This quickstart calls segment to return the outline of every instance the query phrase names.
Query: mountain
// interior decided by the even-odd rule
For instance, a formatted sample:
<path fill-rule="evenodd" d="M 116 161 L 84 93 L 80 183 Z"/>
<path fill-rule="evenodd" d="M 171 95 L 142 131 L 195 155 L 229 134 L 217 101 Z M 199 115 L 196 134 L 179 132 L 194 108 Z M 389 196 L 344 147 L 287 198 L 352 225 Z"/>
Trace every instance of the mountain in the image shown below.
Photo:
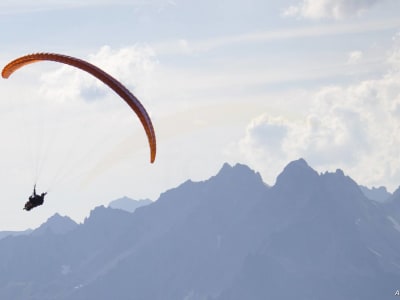
<path fill-rule="evenodd" d="M 133 212 L 139 207 L 147 205 L 151 203 L 152 201 L 148 199 L 138 200 L 134 200 L 130 198 L 126 197 L 122 197 L 122 198 L 117 199 L 110 202 L 109 205 L 110 208 L 119 209 L 124 210 L 129 212 Z"/>
<path fill-rule="evenodd" d="M 394 193 L 387 202 L 381 203 L 368 199 L 357 184 L 341 170 L 331 173 L 318 174 L 302 158 L 288 164 L 271 187 L 266 185 L 259 174 L 244 165 L 224 165 L 219 172 L 208 180 L 199 182 L 188 181 L 160 195 L 159 200 L 136 209 L 133 213 L 102 206 L 95 208 L 84 222 L 65 232 L 56 234 L 48 230 L 39 235 L 8 237 L 0 241 L 0 299 L 54 299 L 67 300 L 94 299 L 99 300 L 112 299 L 197 300 L 320 299 L 391 299 L 399 288 L 400 276 L 400 211 L 398 193 Z M 393 211 L 388 216 L 389 206 Z"/>
<path fill-rule="evenodd" d="M 390 198 L 392 194 L 387 191 L 385 187 L 382 186 L 378 188 L 372 187 L 374 188 L 370 188 L 360 185 L 360 188 L 366 197 L 372 200 L 379 202 L 384 202 Z"/>
<path fill-rule="evenodd" d="M 400 248 L 399 229 L 388 220 L 383 209 L 374 202 L 366 198 L 355 182 L 341 171 L 319 175 L 311 169 L 301 160 L 289 164 L 278 178 L 277 183 L 271 190 L 271 200 L 262 204 L 257 208 L 265 219 L 270 220 L 275 214 L 279 218 L 267 226 L 273 230 L 264 229 L 264 238 L 258 247 L 249 253 L 231 286 L 215 299 L 221 300 L 230 299 L 343 299 L 390 299 L 397 289 L 396 281 L 400 279 L 399 258 L 398 252 Z M 248 221 L 260 225 L 267 223 L 260 218 Z M 383 295 L 389 291 L 388 296 Z"/>
<path fill-rule="evenodd" d="M 40 235 L 48 233 L 57 234 L 64 234 L 68 232 L 73 230 L 78 227 L 78 224 L 68 217 L 66 216 L 61 216 L 57 213 L 51 217 L 44 223 L 39 227 L 31 232 L 31 235 L 35 236 L 36 235 Z"/>

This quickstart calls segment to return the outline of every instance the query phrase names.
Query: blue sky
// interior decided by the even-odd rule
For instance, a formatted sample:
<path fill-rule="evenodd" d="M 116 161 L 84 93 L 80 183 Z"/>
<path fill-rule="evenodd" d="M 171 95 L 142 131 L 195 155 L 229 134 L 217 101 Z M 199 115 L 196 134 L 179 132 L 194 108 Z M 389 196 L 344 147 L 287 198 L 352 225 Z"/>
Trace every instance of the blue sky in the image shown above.
<path fill-rule="evenodd" d="M 125 84 L 141 101 L 152 117 L 158 140 L 158 152 L 155 164 L 150 164 L 147 141 L 138 119 L 116 95 L 86 74 L 55 63 L 39 63 L 18 71 L 7 80 L 0 80 L 0 129 L 3 145 L 0 149 L 1 165 L 0 175 L 3 191 L 0 230 L 36 227 L 57 211 L 81 223 L 92 208 L 123 196 L 156 200 L 161 193 L 189 179 L 204 180 L 215 174 L 225 162 L 246 164 L 260 172 L 266 182 L 272 185 L 280 171 L 290 161 L 303 156 L 313 168 L 321 172 L 341 168 L 359 183 L 369 186 L 387 186 L 391 192 L 400 185 L 399 133 L 400 93 L 400 21 L 398 17 L 400 2 L 396 0 L 368 0 L 200 1 L 186 0 L 162 1 L 20 1 L 0 2 L 1 28 L 0 61 L 2 65 L 19 56 L 34 52 L 57 52 L 86 59 L 101 67 Z M 21 210 L 36 178 L 40 189 L 50 189 L 46 205 L 28 214 Z"/>

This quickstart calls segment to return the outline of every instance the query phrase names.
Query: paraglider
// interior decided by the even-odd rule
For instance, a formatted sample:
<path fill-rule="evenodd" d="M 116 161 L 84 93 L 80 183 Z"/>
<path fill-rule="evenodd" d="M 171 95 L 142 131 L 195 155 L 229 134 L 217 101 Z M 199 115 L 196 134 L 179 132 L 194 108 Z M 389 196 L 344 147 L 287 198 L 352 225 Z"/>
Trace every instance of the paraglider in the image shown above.
<path fill-rule="evenodd" d="M 156 156 L 156 139 L 154 129 L 150 118 L 142 104 L 139 101 L 129 90 L 113 77 L 101 69 L 86 61 L 69 56 L 52 53 L 38 53 L 34 54 L 31 54 L 20 57 L 10 62 L 2 69 L 2 78 L 9 78 L 9 76 L 17 70 L 27 65 L 40 61 L 53 61 L 73 66 L 91 74 L 107 85 L 119 95 L 131 108 L 138 116 L 145 130 L 150 148 L 150 162 L 153 163 Z"/>
<path fill-rule="evenodd" d="M 36 53 L 20 57 L 8 63 L 2 70 L 2 77 L 6 79 L 10 76 L 17 70 L 29 64 L 41 61 L 53 61 L 69 65 L 85 71 L 100 80 L 109 87 L 123 99 L 137 115 L 143 125 L 148 141 L 150 149 L 150 161 L 152 164 L 155 160 L 156 154 L 156 138 L 151 119 L 143 106 L 137 98 L 123 85 L 120 82 L 104 71 L 96 66 L 86 61 L 66 55 L 51 53 Z M 24 209 L 28 211 L 35 207 L 42 205 L 47 192 L 39 194 L 41 195 L 36 194 L 36 183 L 33 192 L 26 203 Z"/>
<path fill-rule="evenodd" d="M 42 205 L 44 201 L 44 197 L 46 196 L 47 192 L 41 193 L 39 196 L 36 192 L 36 185 L 35 183 L 34 188 L 32 195 L 28 198 L 30 199 L 25 203 L 25 205 L 23 209 L 28 211 L 38 206 Z"/>

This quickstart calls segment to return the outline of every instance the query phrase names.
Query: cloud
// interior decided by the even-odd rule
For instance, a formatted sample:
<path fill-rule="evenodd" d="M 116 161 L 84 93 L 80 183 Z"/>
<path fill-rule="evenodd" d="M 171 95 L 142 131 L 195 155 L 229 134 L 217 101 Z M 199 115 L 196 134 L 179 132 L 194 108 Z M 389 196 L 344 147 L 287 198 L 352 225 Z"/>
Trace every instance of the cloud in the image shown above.
<path fill-rule="evenodd" d="M 340 19 L 351 16 L 355 16 L 359 15 L 372 6 L 376 3 L 386 1 L 384 0 L 303 0 L 297 5 L 291 6 L 284 11 L 283 16 L 298 16 L 311 19 L 322 19 L 326 18 L 333 19 Z"/>
<path fill-rule="evenodd" d="M 144 92 L 146 89 L 146 85 L 150 82 L 149 78 L 157 63 L 154 52 L 149 46 L 133 46 L 114 50 L 108 46 L 104 46 L 96 53 L 89 55 L 88 61 L 101 68 L 119 81 L 134 93 L 138 89 Z M 42 84 L 40 91 L 46 98 L 63 102 L 82 99 L 90 102 L 103 99 L 108 95 L 113 94 L 112 90 L 99 80 L 88 74 L 78 69 L 63 65 L 60 65 L 55 71 L 46 72 L 41 76 Z"/>
<path fill-rule="evenodd" d="M 361 60 L 363 56 L 363 52 L 359 51 L 353 51 L 348 54 L 348 62 L 349 64 L 353 64 L 357 63 Z"/>
<path fill-rule="evenodd" d="M 370 148 L 368 132 L 370 123 L 366 116 L 366 107 L 363 102 L 363 96 L 359 96 L 356 91 L 352 91 L 352 88 L 334 87 L 326 87 L 315 95 L 315 102 L 308 115 L 306 124 L 300 127 L 296 127 L 294 133 L 291 137 L 291 151 L 302 157 L 306 156 L 312 158 L 313 162 L 320 166 L 328 166 L 332 164 L 351 166 L 356 164 L 360 156 Z M 369 85 L 366 90 L 370 89 Z"/>
<path fill-rule="evenodd" d="M 115 50 L 108 46 L 104 46 L 96 53 L 90 56 L 90 61 L 104 69 L 107 72 L 116 78 L 133 91 L 138 89 L 143 93 L 151 84 L 151 79 L 154 71 L 158 64 L 154 50 L 149 46 L 133 46 L 122 48 Z"/>
<path fill-rule="evenodd" d="M 267 152 L 268 155 L 281 156 L 283 148 L 283 143 L 287 137 L 289 129 L 289 124 L 282 118 L 275 118 L 271 117 L 266 114 L 264 114 L 251 121 L 246 130 L 246 134 L 243 140 L 240 141 L 240 146 L 244 151 L 244 152 L 249 154 L 249 157 L 262 156 Z"/>
<path fill-rule="evenodd" d="M 304 120 L 276 119 L 263 115 L 255 119 L 248 125 L 246 133 L 238 143 L 238 148 L 247 162 L 261 171 L 268 183 L 274 180 L 277 174 L 288 161 L 302 157 L 306 159 L 312 166 L 321 171 L 339 168 L 343 169 L 360 183 L 370 185 L 380 185 L 385 184 L 392 189 L 397 188 L 400 182 L 400 157 L 398 151 L 400 143 L 400 69 L 396 64 L 400 47 L 396 47 L 387 58 L 393 68 L 380 78 L 365 80 L 349 86 L 325 86 L 313 95 L 313 102 Z"/>

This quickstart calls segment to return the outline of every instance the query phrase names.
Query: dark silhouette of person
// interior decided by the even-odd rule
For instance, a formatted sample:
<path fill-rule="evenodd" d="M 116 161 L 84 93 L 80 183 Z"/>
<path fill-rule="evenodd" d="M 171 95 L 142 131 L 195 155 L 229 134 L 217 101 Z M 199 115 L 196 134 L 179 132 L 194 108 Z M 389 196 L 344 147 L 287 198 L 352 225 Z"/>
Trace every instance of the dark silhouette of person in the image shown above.
<path fill-rule="evenodd" d="M 44 197 L 46 196 L 47 192 L 43 193 L 39 194 L 41 195 L 36 194 L 36 185 L 34 185 L 34 188 L 33 193 L 29 198 L 29 199 L 25 204 L 25 205 L 24 209 L 28 211 L 38 206 L 42 205 L 44 201 Z"/>

